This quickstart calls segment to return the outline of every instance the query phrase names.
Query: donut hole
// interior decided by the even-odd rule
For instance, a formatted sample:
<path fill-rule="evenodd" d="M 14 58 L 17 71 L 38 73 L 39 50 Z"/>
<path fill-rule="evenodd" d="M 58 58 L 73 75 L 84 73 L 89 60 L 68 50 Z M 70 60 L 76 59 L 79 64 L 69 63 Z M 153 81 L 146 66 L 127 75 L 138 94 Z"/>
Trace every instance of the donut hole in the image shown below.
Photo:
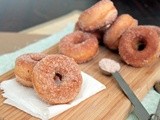
<path fill-rule="evenodd" d="M 81 37 L 76 39 L 75 41 L 74 39 L 74 44 L 80 44 L 84 42 L 85 40 L 85 39 L 82 35 Z"/>
<path fill-rule="evenodd" d="M 143 51 L 146 47 L 147 43 L 146 43 L 145 39 L 141 38 L 137 41 L 136 48 L 136 50 L 141 51 Z"/>
<path fill-rule="evenodd" d="M 54 78 L 53 78 L 56 84 L 60 84 L 62 81 L 62 75 L 58 73 L 55 73 L 55 74 Z"/>

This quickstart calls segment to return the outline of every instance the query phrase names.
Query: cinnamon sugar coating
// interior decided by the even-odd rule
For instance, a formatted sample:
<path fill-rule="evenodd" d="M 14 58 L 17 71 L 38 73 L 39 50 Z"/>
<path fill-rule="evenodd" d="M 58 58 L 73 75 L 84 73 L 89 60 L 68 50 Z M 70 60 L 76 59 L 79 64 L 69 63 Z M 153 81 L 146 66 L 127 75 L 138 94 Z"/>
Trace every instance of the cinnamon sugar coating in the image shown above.
<path fill-rule="evenodd" d="M 119 53 L 122 58 L 126 63 L 135 67 L 141 67 L 149 65 L 156 62 L 154 61 L 158 60 L 157 59 L 159 55 L 160 46 L 158 38 L 158 34 L 157 33 L 154 29 L 143 26 L 137 26 L 139 27 L 135 27 L 131 28 L 124 33 L 121 38 L 119 42 Z"/>
<path fill-rule="evenodd" d="M 83 11 L 78 20 L 79 27 L 83 30 L 86 31 L 93 31 L 109 25 L 116 19 L 118 12 L 114 5 L 112 1 L 108 0 L 102 0 L 96 3 L 96 4 L 84 11 Z"/>
<path fill-rule="evenodd" d="M 99 45 L 98 47 L 98 42 L 97 38 L 93 35 L 92 34 L 80 31 L 76 31 L 68 35 L 61 39 L 61 41 L 59 43 L 59 51 L 60 53 L 70 57 L 74 59 L 77 63 L 83 63 L 88 61 L 94 58 L 94 57 L 98 51 Z"/>
<path fill-rule="evenodd" d="M 32 87 L 32 82 L 31 75 L 34 67 L 37 63 L 38 62 L 46 56 L 45 54 L 39 53 L 30 53 L 28 54 L 24 54 L 20 56 L 16 59 L 15 65 L 15 69 L 14 71 L 16 78 L 16 80 L 25 86 Z"/>
<path fill-rule="evenodd" d="M 123 14 L 119 16 L 116 20 L 111 26 L 108 30 L 107 29 L 104 35 L 103 41 L 105 45 L 106 46 L 111 49 L 113 50 L 117 50 L 118 48 L 119 40 L 122 34 L 129 28 L 134 27 L 138 25 L 138 21 L 128 14 Z"/>
<path fill-rule="evenodd" d="M 51 104 L 60 104 L 67 103 L 75 99 L 75 98 L 78 94 L 80 90 L 82 82 L 82 77 L 78 65 L 73 59 L 63 55 L 57 54 L 53 54 L 55 55 L 49 55 L 47 56 L 38 63 L 36 65 L 33 70 L 33 85 L 35 90 L 39 96 L 43 100 L 48 103 Z"/>
<path fill-rule="evenodd" d="M 156 30 L 159 36 L 159 40 L 160 38 L 160 26 L 149 25 L 145 25 L 145 27 L 148 27 Z"/>

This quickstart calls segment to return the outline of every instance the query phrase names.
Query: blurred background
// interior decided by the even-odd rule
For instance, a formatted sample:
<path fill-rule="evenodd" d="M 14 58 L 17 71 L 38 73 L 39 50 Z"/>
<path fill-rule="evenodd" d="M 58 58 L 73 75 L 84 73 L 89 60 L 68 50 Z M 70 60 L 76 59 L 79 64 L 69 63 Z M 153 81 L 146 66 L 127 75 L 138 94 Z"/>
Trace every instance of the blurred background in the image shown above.
<path fill-rule="evenodd" d="M 0 31 L 8 31 L 17 32 L 34 26 L 51 20 L 66 14 L 74 10 L 78 10 L 82 11 L 86 9 L 94 4 L 100 0 L 0 0 Z M 112 0 L 117 8 L 119 12 L 119 14 L 125 13 L 129 13 L 130 14 L 135 18 L 139 20 L 139 24 L 146 24 L 159 25 L 160 27 L 160 0 Z"/>

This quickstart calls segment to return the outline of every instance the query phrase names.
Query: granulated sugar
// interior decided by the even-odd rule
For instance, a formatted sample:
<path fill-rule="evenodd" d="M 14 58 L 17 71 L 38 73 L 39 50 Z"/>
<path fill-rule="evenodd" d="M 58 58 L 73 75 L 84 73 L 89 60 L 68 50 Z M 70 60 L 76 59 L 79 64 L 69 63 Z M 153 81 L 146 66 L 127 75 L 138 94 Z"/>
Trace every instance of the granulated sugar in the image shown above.
<path fill-rule="evenodd" d="M 120 64 L 117 62 L 113 60 L 105 58 L 101 59 L 99 62 L 99 67 L 104 71 L 109 73 L 107 74 L 113 73 L 120 70 Z"/>

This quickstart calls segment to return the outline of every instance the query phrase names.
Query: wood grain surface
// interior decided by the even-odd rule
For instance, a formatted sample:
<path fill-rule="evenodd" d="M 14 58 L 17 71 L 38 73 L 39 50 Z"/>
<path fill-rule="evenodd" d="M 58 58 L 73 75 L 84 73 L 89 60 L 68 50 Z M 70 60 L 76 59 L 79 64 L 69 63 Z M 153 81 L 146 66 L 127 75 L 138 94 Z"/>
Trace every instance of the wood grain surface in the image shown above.
<path fill-rule="evenodd" d="M 121 66 L 120 74 L 121 74 L 132 89 L 139 99 L 142 99 L 150 89 L 153 85 L 155 81 L 156 81 L 160 78 L 160 74 L 157 73 L 160 72 L 160 61 L 155 64 L 151 66 L 140 68 L 136 68 L 129 66 L 128 66 L 121 61 L 121 59 L 118 54 L 112 52 L 105 48 L 106 47 L 101 46 L 99 49 L 99 52 L 95 58 L 89 62 L 84 64 L 80 64 L 80 66 L 81 70 L 87 73 L 105 85 L 108 88 L 102 91 L 82 102 L 78 105 L 72 108 L 53 118 L 51 119 L 54 120 L 107 120 L 125 120 L 131 110 L 131 104 L 129 100 L 128 100 L 120 89 L 115 80 L 110 76 L 106 76 L 100 72 L 98 65 L 98 63 L 100 59 L 105 57 L 113 59 L 120 62 Z M 4 98 L 0 94 L 0 118 L 6 120 L 37 120 L 37 118 L 33 117 L 30 115 L 16 108 L 9 105 L 3 104 Z M 0 77 L 0 81 L 1 81 L 14 77 L 14 74 L 12 69 L 11 71 L 1 76 Z M 53 54 L 58 52 L 58 46 L 56 45 L 43 52 L 45 53 L 52 54 Z M 26 37 L 22 38 L 26 40 Z M 1 94 L 4 92 L 0 91 Z"/>

